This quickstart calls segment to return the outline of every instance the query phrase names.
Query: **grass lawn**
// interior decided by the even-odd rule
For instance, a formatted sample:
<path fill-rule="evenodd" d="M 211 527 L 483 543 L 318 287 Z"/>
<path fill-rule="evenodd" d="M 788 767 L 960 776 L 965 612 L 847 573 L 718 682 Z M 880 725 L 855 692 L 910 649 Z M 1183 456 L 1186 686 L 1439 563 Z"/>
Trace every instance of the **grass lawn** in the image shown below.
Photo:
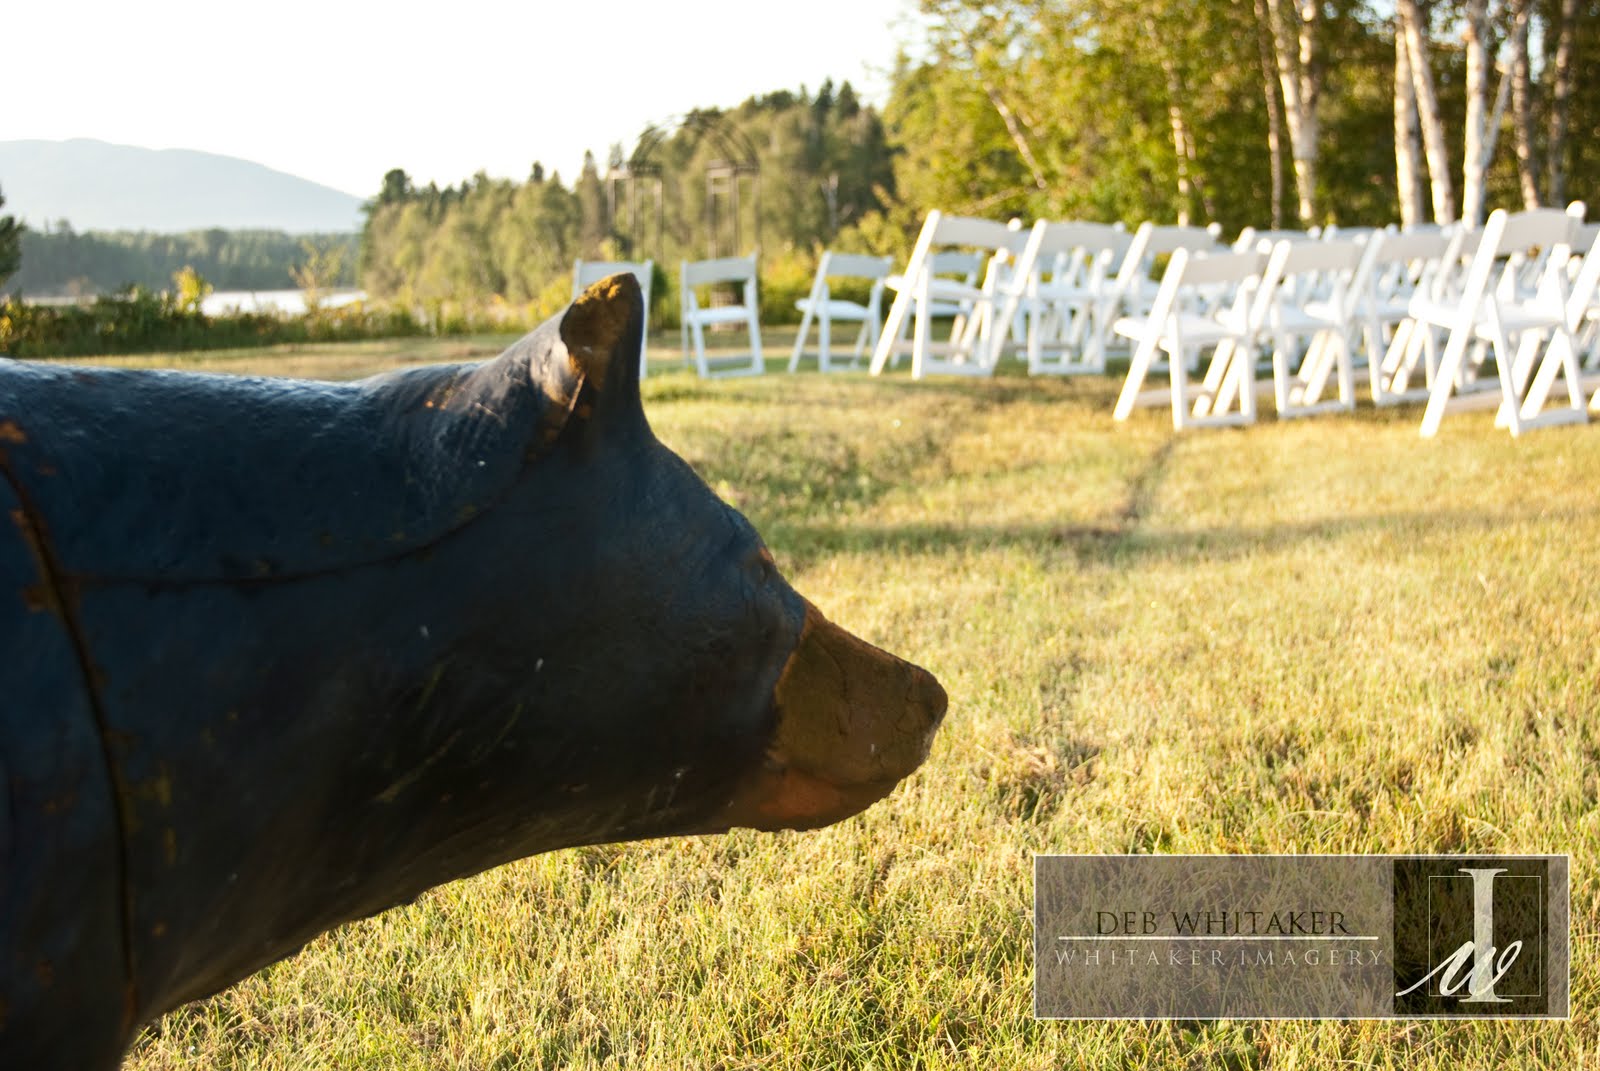
<path fill-rule="evenodd" d="M 974 1068 L 1571 1068 L 1600 1066 L 1596 1012 L 1600 910 L 1600 427 L 1551 429 L 1513 441 L 1483 412 L 1449 417 L 1436 441 L 1419 440 L 1417 408 L 1174 435 L 1165 409 L 1114 426 L 1110 380 L 1030 381 L 1014 369 L 989 382 L 805 375 L 701 383 L 678 367 L 670 338 L 644 392 L 655 431 L 755 522 L 794 585 L 842 625 L 935 671 L 952 696 L 949 718 L 924 769 L 867 814 L 819 833 L 733 836 L 562 851 L 429 892 L 413 905 L 323 936 L 298 956 L 159 1023 L 135 1047 L 128 1068 Z M 1038 1022 L 1031 1017 L 1033 852 L 1564 852 L 1572 854 L 1573 933 L 1571 1022 Z M 486 340 L 346 346 L 203 358 L 205 366 L 343 377 L 396 361 L 452 359 L 497 349 Z"/>

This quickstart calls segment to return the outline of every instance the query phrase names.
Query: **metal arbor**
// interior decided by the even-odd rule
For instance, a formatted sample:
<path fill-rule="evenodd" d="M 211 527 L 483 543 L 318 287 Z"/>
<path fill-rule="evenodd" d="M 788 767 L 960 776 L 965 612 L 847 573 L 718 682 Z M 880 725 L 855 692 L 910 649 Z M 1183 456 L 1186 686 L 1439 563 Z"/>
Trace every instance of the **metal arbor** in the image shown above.
<path fill-rule="evenodd" d="M 608 169 L 608 206 L 614 230 L 629 244 L 624 254 L 636 260 L 644 249 L 658 260 L 664 259 L 665 197 L 661 145 L 683 133 L 688 137 L 686 157 L 692 159 L 704 143 L 709 145 L 713 154 L 706 164 L 702 221 L 707 259 L 743 253 L 747 220 L 753 241 L 759 246 L 760 206 L 760 165 L 755 146 L 746 135 L 716 111 L 697 111 L 646 126 L 626 163 Z M 645 215 L 640 200 L 653 200 L 653 220 Z"/>

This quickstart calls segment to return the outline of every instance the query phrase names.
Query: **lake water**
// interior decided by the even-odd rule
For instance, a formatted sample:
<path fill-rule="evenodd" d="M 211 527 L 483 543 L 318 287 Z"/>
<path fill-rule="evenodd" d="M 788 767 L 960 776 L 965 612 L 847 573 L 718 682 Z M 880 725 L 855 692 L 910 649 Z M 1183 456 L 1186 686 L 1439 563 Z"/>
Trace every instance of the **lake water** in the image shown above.
<path fill-rule="evenodd" d="M 255 312 L 276 312 L 292 316 L 302 315 L 306 310 L 304 294 L 301 290 L 282 290 L 240 291 L 221 291 L 210 294 L 202 301 L 202 311 L 207 315 L 215 316 L 230 311 Z M 326 292 L 323 297 L 323 307 L 335 307 L 366 299 L 367 295 L 362 290 L 338 290 Z"/>

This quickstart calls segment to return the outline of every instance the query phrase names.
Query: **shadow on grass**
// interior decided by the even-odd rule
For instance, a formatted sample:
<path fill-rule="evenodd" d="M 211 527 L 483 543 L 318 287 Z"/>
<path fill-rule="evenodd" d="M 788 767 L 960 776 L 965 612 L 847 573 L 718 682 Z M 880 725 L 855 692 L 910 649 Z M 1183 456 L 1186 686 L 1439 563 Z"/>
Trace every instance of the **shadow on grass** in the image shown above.
<path fill-rule="evenodd" d="M 1045 554 L 1073 553 L 1082 564 L 1125 565 L 1143 558 L 1194 564 L 1231 561 L 1258 554 L 1276 554 L 1312 544 L 1330 544 L 1354 535 L 1377 533 L 1423 536 L 1492 531 L 1530 522 L 1561 525 L 1600 517 L 1600 507 L 1570 510 L 1526 512 L 1441 511 L 1386 513 L 1264 526 L 1225 526 L 1178 530 L 1141 526 L 1136 510 L 1125 515 L 1131 523 L 1057 526 L 1042 524 L 992 525 L 933 523 L 890 526 L 809 524 L 774 524 L 769 542 L 799 567 L 809 567 L 828 556 L 846 554 L 925 556 L 1017 549 Z"/>

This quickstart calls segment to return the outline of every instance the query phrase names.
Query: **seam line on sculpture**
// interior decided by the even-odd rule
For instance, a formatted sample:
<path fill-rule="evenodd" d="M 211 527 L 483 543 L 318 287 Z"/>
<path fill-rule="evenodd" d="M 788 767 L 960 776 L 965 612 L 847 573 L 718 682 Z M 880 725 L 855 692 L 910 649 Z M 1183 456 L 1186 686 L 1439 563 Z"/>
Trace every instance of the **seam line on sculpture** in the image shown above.
<path fill-rule="evenodd" d="M 314 569 L 266 576 L 204 577 L 186 577 L 174 578 L 133 574 L 77 574 L 61 573 L 63 577 L 71 576 L 74 583 L 91 588 L 136 584 L 171 590 L 214 587 L 251 587 L 310 581 L 345 572 L 355 568 L 365 568 L 402 561 L 431 552 L 442 542 L 471 528 L 494 508 L 510 498 L 515 488 L 515 480 L 512 485 L 489 499 L 485 507 L 469 518 L 439 532 L 428 542 L 376 557 Z M 559 440 L 559 435 L 556 440 L 539 446 L 528 453 L 526 464 L 532 464 L 547 455 Z M 565 405 L 566 419 L 563 423 L 563 432 L 577 405 L 585 380 L 580 379 L 577 389 Z"/>
<path fill-rule="evenodd" d="M 130 820 L 126 806 L 128 791 L 110 744 L 108 719 L 95 684 L 89 652 L 76 611 L 70 600 L 64 573 L 47 542 L 39 514 L 30 497 L 5 460 L 0 457 L 0 474 L 15 495 L 27 526 L 24 537 L 32 549 L 42 582 L 47 585 L 53 597 L 83 680 L 107 778 L 113 811 L 117 824 L 117 876 L 121 915 L 121 952 L 127 988 L 126 1010 L 130 1020 L 123 1025 L 130 1031 L 138 1021 L 139 1004 L 133 942 L 134 914 L 128 839 Z"/>

